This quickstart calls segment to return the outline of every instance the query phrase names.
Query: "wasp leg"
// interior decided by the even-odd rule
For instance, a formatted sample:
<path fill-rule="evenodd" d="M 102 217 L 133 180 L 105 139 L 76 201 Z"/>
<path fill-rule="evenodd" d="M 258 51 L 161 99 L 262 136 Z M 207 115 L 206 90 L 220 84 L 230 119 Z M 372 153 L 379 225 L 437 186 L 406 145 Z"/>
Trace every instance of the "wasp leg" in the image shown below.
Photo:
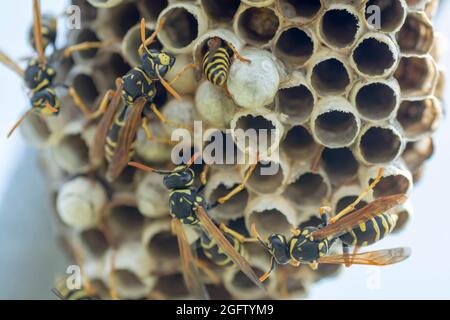
<path fill-rule="evenodd" d="M 248 63 L 248 64 L 251 63 L 251 60 L 245 58 L 240 55 L 237 50 L 231 43 L 227 43 L 229 47 L 233 52 L 237 59 L 241 61 L 241 62 Z"/>
<path fill-rule="evenodd" d="M 242 182 L 232 190 L 226 195 L 222 197 L 221 197 L 212 205 L 212 209 L 213 208 L 218 205 L 224 203 L 244 189 L 245 185 L 253 173 L 255 169 L 257 164 L 252 164 L 247 171 Z"/>
<path fill-rule="evenodd" d="M 209 166 L 205 164 L 203 168 L 201 173 L 200 174 L 200 181 L 201 185 L 200 186 L 197 190 L 197 194 L 198 193 L 202 192 L 205 187 L 207 183 L 207 179 L 209 170 Z"/>
<path fill-rule="evenodd" d="M 168 83 L 171 85 L 172 85 L 177 81 L 179 80 L 183 73 L 184 74 L 187 70 L 195 68 L 195 70 L 198 66 L 196 64 L 190 63 L 192 64 L 187 64 L 181 71 L 177 73 L 175 77 Z"/>
<path fill-rule="evenodd" d="M 300 235 L 300 231 L 297 229 L 290 229 L 290 233 L 291 232 L 293 236 L 299 236 Z"/>
<path fill-rule="evenodd" d="M 92 117 L 92 113 L 89 108 L 83 101 L 77 92 L 73 87 L 69 87 L 69 94 L 72 98 L 75 104 L 86 117 L 87 118 L 88 118 Z"/>
<path fill-rule="evenodd" d="M 119 296 L 117 292 L 116 282 L 115 271 L 115 254 L 114 252 L 111 256 L 111 268 L 108 279 L 109 281 L 109 290 L 110 296 L 112 300 L 120 300 Z"/>
<path fill-rule="evenodd" d="M 151 105 L 150 103 L 150 108 L 154 113 L 159 120 L 164 124 L 168 125 L 172 127 L 182 128 L 186 129 L 190 131 L 193 131 L 193 129 L 189 126 L 179 123 L 168 120 L 163 114 L 159 111 L 154 103 L 152 103 Z"/>
<path fill-rule="evenodd" d="M 343 216 L 352 211 L 355 209 L 356 205 L 358 205 L 365 195 L 369 192 L 375 188 L 375 187 L 380 181 L 382 177 L 383 171 L 383 167 L 378 170 L 377 176 L 373 182 L 360 194 L 356 200 L 337 214 L 337 215 L 330 219 L 329 224 L 334 223 Z"/>
<path fill-rule="evenodd" d="M 227 227 L 224 223 L 220 223 L 219 227 L 224 233 L 228 233 L 240 242 L 242 243 L 249 242 L 258 242 L 258 239 L 256 238 L 250 238 L 246 237 L 238 232 Z"/>
<path fill-rule="evenodd" d="M 229 98 L 232 99 L 232 96 L 230 92 L 226 83 L 225 82 L 222 86 L 223 89 Z"/>
<path fill-rule="evenodd" d="M 102 99 L 98 108 L 95 112 L 90 112 L 90 115 L 87 116 L 88 120 L 95 120 L 105 112 L 108 106 L 110 101 L 114 95 L 115 93 L 115 91 L 110 89 L 110 90 L 107 91 Z"/>
<path fill-rule="evenodd" d="M 272 256 L 271 261 L 271 265 L 269 271 L 268 271 L 259 278 L 260 283 L 261 282 L 264 282 L 270 275 L 275 268 L 276 264 L 275 260 Z"/>
<path fill-rule="evenodd" d="M 111 41 L 104 42 L 99 41 L 95 41 L 91 42 L 85 42 L 70 46 L 64 49 L 64 57 L 69 58 L 74 52 L 83 51 L 94 49 L 99 49 L 106 46 L 111 44 L 113 42 Z"/>
<path fill-rule="evenodd" d="M 213 284 L 218 285 L 222 282 L 221 281 L 219 277 L 211 270 L 207 263 L 199 259 L 196 259 L 195 264 L 196 262 L 196 266 L 206 274 Z"/>
<path fill-rule="evenodd" d="M 152 132 L 148 123 L 148 118 L 144 117 L 142 120 L 142 128 L 143 128 L 146 135 L 146 139 L 149 141 L 154 141 L 160 143 L 171 145 L 174 143 L 170 140 L 165 138 L 158 137 L 154 137 Z"/>

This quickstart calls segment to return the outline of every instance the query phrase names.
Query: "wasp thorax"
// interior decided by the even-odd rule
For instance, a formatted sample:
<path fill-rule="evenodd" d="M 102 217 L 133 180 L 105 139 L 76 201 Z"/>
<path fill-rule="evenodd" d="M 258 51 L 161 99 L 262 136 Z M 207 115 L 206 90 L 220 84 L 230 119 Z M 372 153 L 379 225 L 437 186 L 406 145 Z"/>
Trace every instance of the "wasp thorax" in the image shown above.
<path fill-rule="evenodd" d="M 166 52 L 153 49 L 148 49 L 148 51 L 145 51 L 142 56 L 142 67 L 147 75 L 153 79 L 158 79 L 159 76 L 164 77 L 168 71 L 172 68 L 176 60 L 174 56 Z"/>
<path fill-rule="evenodd" d="M 184 188 L 188 187 L 192 185 L 194 180 L 194 173 L 191 169 L 187 168 L 189 169 L 176 170 L 173 172 L 165 176 L 163 180 L 164 185 L 169 189 L 177 189 Z"/>
<path fill-rule="evenodd" d="M 292 238 L 290 245 L 291 255 L 295 260 L 303 262 L 313 262 L 318 260 L 326 251 L 328 247 L 324 240 L 316 240 L 312 237 L 312 233 L 318 229 L 314 227 L 307 227 L 299 230 L 300 234 Z"/>
<path fill-rule="evenodd" d="M 24 79 L 27 87 L 32 90 L 42 89 L 51 85 L 54 79 L 56 74 L 55 70 L 51 67 L 47 66 L 41 66 L 37 59 L 31 59 L 25 71 Z"/>

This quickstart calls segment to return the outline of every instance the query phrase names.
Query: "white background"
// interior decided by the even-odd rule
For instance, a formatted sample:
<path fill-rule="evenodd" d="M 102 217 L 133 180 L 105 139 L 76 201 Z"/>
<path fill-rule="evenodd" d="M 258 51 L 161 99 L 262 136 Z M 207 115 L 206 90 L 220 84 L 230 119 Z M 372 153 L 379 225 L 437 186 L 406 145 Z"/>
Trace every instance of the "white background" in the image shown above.
<path fill-rule="evenodd" d="M 7 141 L 5 137 L 9 128 L 29 106 L 19 77 L 0 65 L 0 242 L 0 298 L 46 298 L 51 297 L 49 290 L 54 271 L 63 271 L 63 260 L 54 243 L 49 226 L 50 214 L 44 186 L 35 163 L 35 153 L 27 148 L 19 133 Z M 410 246 L 413 250 L 413 256 L 403 263 L 394 266 L 382 268 L 353 267 L 342 272 L 338 277 L 320 282 L 311 290 L 310 299 L 415 299 L 450 298 L 450 211 L 449 207 L 450 128 L 447 117 L 434 137 L 436 149 L 434 156 L 427 164 L 426 173 L 421 181 L 415 188 L 412 199 L 417 214 L 403 233 L 382 241 L 372 249 L 402 246 Z M 0 48 L 13 57 L 21 57 L 29 55 L 31 51 L 26 41 L 29 24 L 32 20 L 31 1 L 23 0 L 0 2 Z M 450 5 L 444 0 L 446 6 L 440 11 L 436 20 L 436 29 L 443 34 L 449 34 L 450 26 Z M 59 13 L 63 12 L 64 0 L 42 0 L 42 11 Z M 448 53 L 442 57 L 441 63 L 446 66 L 450 65 Z M 36 213 L 32 206 L 45 208 Z M 62 35 L 58 38 L 64 42 Z"/>

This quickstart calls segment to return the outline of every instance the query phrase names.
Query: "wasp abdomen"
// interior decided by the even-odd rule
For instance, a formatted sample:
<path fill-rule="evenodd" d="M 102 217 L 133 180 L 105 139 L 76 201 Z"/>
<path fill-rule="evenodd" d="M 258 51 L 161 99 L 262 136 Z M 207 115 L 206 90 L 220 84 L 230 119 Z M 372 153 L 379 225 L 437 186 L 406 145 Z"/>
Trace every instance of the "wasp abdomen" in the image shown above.
<path fill-rule="evenodd" d="M 223 86 L 227 79 L 230 66 L 231 62 L 232 53 L 229 49 L 225 47 L 221 47 L 215 52 L 211 58 L 209 58 L 211 53 L 207 52 L 206 53 L 203 60 L 203 71 L 209 81 L 215 85 L 219 86 Z"/>
<path fill-rule="evenodd" d="M 234 263 L 229 256 L 224 253 L 218 246 L 216 241 L 204 233 L 202 232 L 200 239 L 200 246 L 205 256 L 215 264 L 221 266 L 227 267 L 233 265 Z M 224 235 L 226 238 L 234 248 L 241 256 L 245 255 L 244 249 L 242 243 L 231 235 L 225 232 Z"/>
<path fill-rule="evenodd" d="M 364 223 L 362 223 L 349 232 L 339 237 L 346 244 L 353 246 L 365 246 L 370 245 L 382 239 L 392 231 L 396 224 L 396 217 L 388 213 L 382 213 L 369 220 Z"/>

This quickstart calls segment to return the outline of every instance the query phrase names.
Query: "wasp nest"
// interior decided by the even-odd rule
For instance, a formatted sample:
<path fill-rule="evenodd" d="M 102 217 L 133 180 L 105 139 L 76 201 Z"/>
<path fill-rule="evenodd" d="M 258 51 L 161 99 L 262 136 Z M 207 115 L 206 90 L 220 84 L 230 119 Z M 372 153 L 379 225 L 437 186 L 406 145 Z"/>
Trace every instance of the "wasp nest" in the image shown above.
<path fill-rule="evenodd" d="M 166 23 L 154 45 L 176 55 L 177 61 L 167 80 L 188 63 L 199 63 L 209 37 L 218 37 L 232 44 L 251 64 L 234 59 L 228 78 L 229 94 L 205 80 L 198 82 L 194 71 L 189 71 L 173 86 L 182 96 L 181 102 L 171 98 L 161 87 L 157 99 L 158 108 L 171 120 L 191 122 L 201 120 L 223 137 L 233 137 L 237 129 L 276 129 L 279 134 L 271 139 L 272 147 L 280 149 L 279 171 L 274 175 L 263 175 L 262 170 L 271 163 L 259 163 L 244 190 L 227 203 L 210 211 L 212 218 L 245 233 L 254 222 L 263 236 L 273 232 L 288 234 L 290 228 L 319 223 L 317 208 L 327 202 L 336 212 L 352 201 L 375 176 L 380 166 L 385 168 L 381 182 L 365 200 L 398 193 L 410 193 L 414 182 L 421 178 L 426 160 L 434 153 L 432 135 L 442 116 L 442 85 L 444 77 L 437 64 L 439 50 L 431 20 L 438 1 L 428 0 L 204 0 L 190 1 L 156 0 L 91 0 L 74 2 L 82 7 L 82 29 L 70 32 L 69 43 L 117 38 L 122 43 L 102 50 L 93 49 L 76 55 L 59 70 L 60 77 L 76 89 L 86 104 L 96 106 L 107 89 L 114 88 L 114 80 L 138 64 L 139 24 L 141 17 L 146 18 L 148 33 L 154 30 L 158 20 L 164 16 Z M 95 124 L 86 125 L 83 115 L 73 106 L 71 99 L 63 96 L 61 115 L 42 122 L 34 116 L 21 129 L 30 143 L 42 149 L 42 161 L 49 176 L 55 196 L 55 206 L 62 236 L 82 248 L 85 272 L 101 296 L 108 298 L 107 288 L 112 251 L 116 252 L 115 266 L 117 291 L 121 298 L 189 298 L 189 293 L 183 284 L 176 237 L 171 233 L 167 194 L 160 176 L 127 168 L 113 184 L 104 182 L 101 170 L 95 174 L 90 171 L 88 152 L 92 147 Z M 315 272 L 306 268 L 281 268 L 270 278 L 266 293 L 258 289 L 235 269 L 213 269 L 221 283 L 206 283 L 212 298 L 304 298 L 313 282 L 336 274 L 340 267 L 320 266 Z M 245 165 L 213 165 L 205 192 L 208 201 L 213 202 L 242 180 Z M 147 142 L 139 131 L 134 159 L 162 167 L 170 161 L 171 147 L 157 141 Z M 259 274 L 269 269 L 269 257 L 259 245 L 246 245 L 249 262 Z M 408 203 L 392 212 L 399 215 L 397 229 L 403 228 L 412 214 Z M 151 124 L 155 135 L 169 134 L 166 127 L 157 122 Z M 311 166 L 318 153 L 320 157 L 316 169 Z M 245 146 L 235 145 L 236 150 L 246 153 Z M 374 18 L 374 6 L 379 9 L 379 19 Z"/>

